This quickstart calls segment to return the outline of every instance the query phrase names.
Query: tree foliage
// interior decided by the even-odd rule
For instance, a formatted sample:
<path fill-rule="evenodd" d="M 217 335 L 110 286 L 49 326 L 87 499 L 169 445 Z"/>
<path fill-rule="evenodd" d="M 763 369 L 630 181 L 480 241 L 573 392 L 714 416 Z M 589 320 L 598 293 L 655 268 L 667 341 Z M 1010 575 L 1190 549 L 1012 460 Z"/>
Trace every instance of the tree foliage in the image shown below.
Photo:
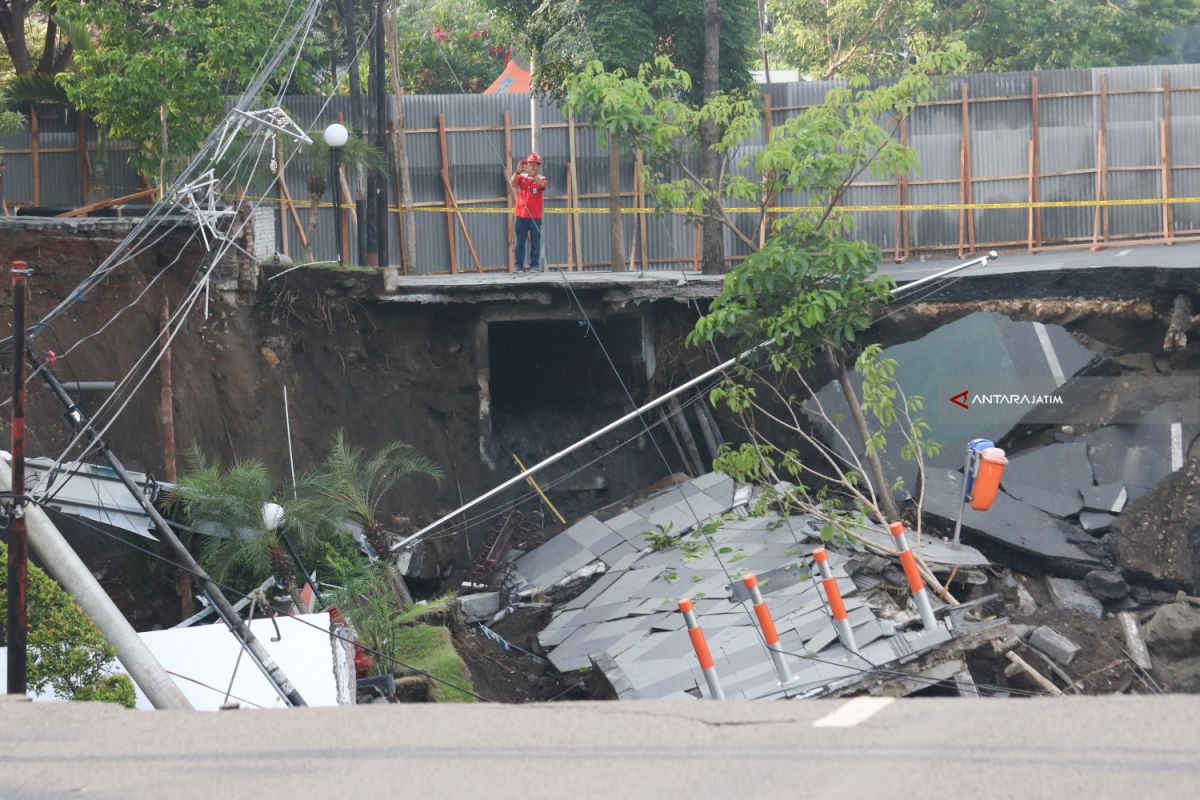
<path fill-rule="evenodd" d="M 477 0 L 435 0 L 428 2 L 410 1 L 402 4 L 397 15 L 397 38 L 399 62 L 394 66 L 406 91 L 412 93 L 441 94 L 478 93 L 486 89 L 504 68 L 510 38 L 505 27 Z"/>
<path fill-rule="evenodd" d="M 479 0 L 492 10 L 538 54 L 535 79 L 545 92 L 558 95 L 571 75 L 591 61 L 598 61 L 608 70 L 622 69 L 627 74 L 636 75 L 641 65 L 663 55 L 695 79 L 695 90 L 689 88 L 692 100 L 698 99 L 704 53 L 703 0 L 618 0 L 614 2 L 582 2 L 578 0 Z M 747 88 L 757 31 L 757 6 L 755 0 L 722 0 L 721 50 L 721 87 L 726 90 Z"/>
<path fill-rule="evenodd" d="M 113 138 L 131 141 L 137 148 L 132 161 L 146 175 L 157 172 L 162 154 L 161 112 L 165 109 L 168 146 L 173 153 L 192 154 L 220 115 L 227 95 L 241 93 L 267 53 L 277 46 L 276 35 L 295 21 L 301 6 L 282 0 L 216 0 L 200 3 L 183 0 L 166 0 L 151 4 L 104 1 L 86 3 L 68 19 L 88 26 L 96 45 L 76 53 L 75 68 L 57 78 L 74 106 L 91 113 Z"/>
<path fill-rule="evenodd" d="M 226 467 L 218 461 L 209 460 L 194 447 L 187 455 L 187 470 L 172 490 L 170 500 L 177 505 L 193 526 L 202 527 L 207 535 L 200 559 L 216 580 L 246 591 L 251 591 L 272 575 L 298 600 L 299 592 L 295 570 L 287 549 L 288 542 L 304 557 L 321 553 L 323 542 L 338 531 L 337 520 L 318 497 L 289 493 L 275 481 L 264 464 L 253 460 L 239 460 Z M 283 507 L 283 524 L 271 525 L 263 510 L 271 502 Z"/>
<path fill-rule="evenodd" d="M 27 577 L 28 663 L 28 686 L 32 693 L 52 692 L 63 699 L 112 700 L 133 707 L 132 687 L 127 680 L 114 682 L 109 675 L 115 654 L 99 631 L 70 595 L 36 565 L 30 564 Z M 7 617 L 7 546 L 0 541 L 0 628 Z M 128 684 L 128 694 L 120 688 Z"/>
<path fill-rule="evenodd" d="M 778 65 L 792 67 L 813 78 L 825 79 L 859 75 L 882 77 L 897 75 L 916 58 L 961 41 L 973 55 L 963 68 L 979 71 L 1001 71 L 1108 66 L 1151 62 L 1171 52 L 1170 31 L 1200 21 L 1200 5 L 1192 0 L 1133 0 L 1119 3 L 1106 0 L 932 0 L 766 0 L 770 28 L 763 43 Z"/>

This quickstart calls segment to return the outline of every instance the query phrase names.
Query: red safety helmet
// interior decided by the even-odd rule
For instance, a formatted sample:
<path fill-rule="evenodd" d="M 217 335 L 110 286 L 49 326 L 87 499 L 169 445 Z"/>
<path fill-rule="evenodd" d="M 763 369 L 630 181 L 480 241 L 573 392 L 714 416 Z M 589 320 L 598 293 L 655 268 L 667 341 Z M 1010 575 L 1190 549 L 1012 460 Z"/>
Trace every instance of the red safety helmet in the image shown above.
<path fill-rule="evenodd" d="M 541 164 L 542 162 L 541 157 L 536 153 L 530 153 L 521 163 L 527 164 L 531 163 L 536 164 Z"/>

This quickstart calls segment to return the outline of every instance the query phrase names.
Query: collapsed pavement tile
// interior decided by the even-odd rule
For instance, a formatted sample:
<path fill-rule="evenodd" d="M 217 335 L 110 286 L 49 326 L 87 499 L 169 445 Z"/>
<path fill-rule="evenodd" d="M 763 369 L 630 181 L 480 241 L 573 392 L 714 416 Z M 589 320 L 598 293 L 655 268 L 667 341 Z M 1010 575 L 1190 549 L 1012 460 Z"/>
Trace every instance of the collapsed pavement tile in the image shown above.
<path fill-rule="evenodd" d="M 1080 646 L 1049 626 L 1039 626 L 1030 632 L 1028 641 L 1030 645 L 1048 657 L 1061 667 L 1068 667 L 1081 650 Z"/>
<path fill-rule="evenodd" d="M 1084 508 L 1090 511 L 1112 514 L 1119 514 L 1124 510 L 1128 496 L 1125 486 L 1121 484 L 1103 484 L 1096 486 L 1086 486 L 1081 489 Z"/>
<path fill-rule="evenodd" d="M 1046 580 L 1049 595 L 1055 606 L 1065 609 L 1076 610 L 1098 618 L 1103 618 L 1103 606 L 1087 589 L 1084 584 L 1074 580 L 1053 577 Z"/>

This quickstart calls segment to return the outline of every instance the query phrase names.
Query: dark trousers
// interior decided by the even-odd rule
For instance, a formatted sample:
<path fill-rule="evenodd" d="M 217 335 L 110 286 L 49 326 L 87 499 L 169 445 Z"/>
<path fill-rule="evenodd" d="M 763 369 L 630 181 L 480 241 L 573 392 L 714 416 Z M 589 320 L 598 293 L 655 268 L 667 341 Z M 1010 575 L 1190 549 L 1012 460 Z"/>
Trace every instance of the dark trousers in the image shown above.
<path fill-rule="evenodd" d="M 538 272 L 540 267 L 541 233 L 542 220 L 516 217 L 515 224 L 516 249 L 515 254 L 515 270 L 522 271 L 525 263 L 526 243 L 529 239 L 530 251 L 530 269 Z"/>

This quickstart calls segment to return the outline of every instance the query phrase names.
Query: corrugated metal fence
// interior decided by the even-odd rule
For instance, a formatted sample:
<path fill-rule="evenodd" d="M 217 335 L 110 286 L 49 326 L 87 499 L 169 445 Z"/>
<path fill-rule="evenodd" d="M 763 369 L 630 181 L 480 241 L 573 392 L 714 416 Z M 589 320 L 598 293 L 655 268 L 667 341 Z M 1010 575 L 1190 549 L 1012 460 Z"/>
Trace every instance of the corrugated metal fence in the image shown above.
<path fill-rule="evenodd" d="M 1200 203 L 1030 208 L 1031 202 L 1148 200 L 1200 196 L 1200 65 L 977 75 L 949 79 L 939 96 L 906 119 L 897 135 L 916 149 L 922 166 L 918 174 L 859 180 L 845 198 L 845 205 L 883 207 L 858 213 L 858 232 L 898 258 L 919 250 L 969 252 L 977 248 L 1174 237 L 1200 233 Z M 417 212 L 417 273 L 509 269 L 509 214 L 484 211 L 508 207 L 505 175 L 530 147 L 529 95 L 406 96 L 404 103 L 415 202 L 425 210 Z M 554 208 L 608 208 L 608 158 L 591 127 L 567 119 L 559 106 L 543 101 L 538 110 L 538 145 L 550 186 L 544 223 L 545 261 L 575 269 L 605 268 L 610 262 L 609 221 L 604 213 L 553 213 Z M 72 111 L 44 110 L 26 131 L 0 140 L 6 154 L 5 198 L 9 204 L 76 207 L 86 191 L 86 158 L 95 151 L 95 132 Z M 625 256 L 639 269 L 687 269 L 695 265 L 698 231 L 682 217 L 629 213 L 624 220 Z M 764 129 L 742 146 L 744 156 L 762 147 L 766 129 L 821 101 L 834 82 L 804 82 L 764 86 Z M 278 249 L 301 259 L 300 228 L 308 217 L 307 171 L 292 165 L 285 176 L 299 225 L 289 213 L 277 213 Z M 348 111 L 347 98 L 290 97 L 285 107 L 305 127 L 317 131 Z M 121 196 L 143 188 L 127 161 L 128 149 L 114 144 L 108 154 L 112 195 Z M 632 155 L 623 159 L 620 191 L 624 208 L 645 207 Z M 335 258 L 334 209 L 322 209 L 314 247 L 317 259 Z M 759 237 L 758 214 L 737 214 L 739 229 L 751 239 Z M 399 263 L 399 215 L 389 229 L 391 262 Z M 728 233 L 727 252 L 736 259 L 749 249 Z M 963 204 L 1017 203 L 1017 208 L 958 209 Z M 349 259 L 358 260 L 353 226 L 347 226 Z M 444 169 L 460 214 L 441 210 L 452 204 L 443 180 Z M 778 205 L 803 205 L 804 197 L 782 196 Z"/>

